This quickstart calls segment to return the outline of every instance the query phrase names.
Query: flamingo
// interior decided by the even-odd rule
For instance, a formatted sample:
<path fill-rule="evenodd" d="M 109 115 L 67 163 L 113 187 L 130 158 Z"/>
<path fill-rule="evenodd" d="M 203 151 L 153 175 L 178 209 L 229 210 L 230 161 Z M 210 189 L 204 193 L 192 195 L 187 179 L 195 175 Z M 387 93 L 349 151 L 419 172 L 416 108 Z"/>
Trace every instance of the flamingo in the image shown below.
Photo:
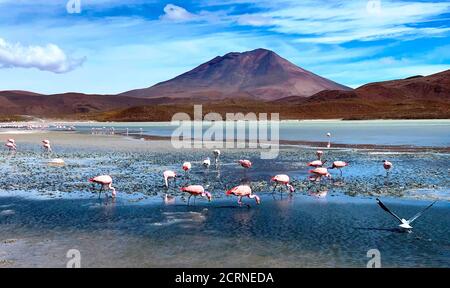
<path fill-rule="evenodd" d="M 329 139 L 328 141 L 327 148 L 331 148 L 331 133 L 327 132 L 329 133 L 326 134 Z"/>
<path fill-rule="evenodd" d="M 170 187 L 169 186 L 169 182 L 168 184 L 169 179 L 174 179 L 175 182 L 176 178 L 176 174 L 175 172 L 170 170 L 167 170 L 163 172 L 163 175 L 166 188 Z"/>
<path fill-rule="evenodd" d="M 16 145 L 14 143 L 8 142 L 4 145 L 10 150 L 8 151 L 16 151 L 17 149 Z"/>
<path fill-rule="evenodd" d="M 349 165 L 347 162 L 341 161 L 334 161 L 332 165 L 333 166 L 328 169 L 338 169 L 340 172 L 341 178 L 342 176 L 342 168 L 343 168 Z"/>
<path fill-rule="evenodd" d="M 189 171 L 190 169 L 191 171 L 192 166 L 190 162 L 184 162 L 182 168 L 185 172 L 186 175 Z"/>
<path fill-rule="evenodd" d="M 238 161 L 241 166 L 247 169 L 251 168 L 252 166 L 252 162 L 249 160 L 240 160 Z"/>
<path fill-rule="evenodd" d="M 210 159 L 208 156 L 207 159 L 204 160 L 202 164 L 204 167 L 204 168 L 208 169 L 210 167 L 211 163 Z"/>
<path fill-rule="evenodd" d="M 112 198 L 115 198 L 116 196 L 116 190 L 112 185 L 112 177 L 108 175 L 102 175 L 100 176 L 99 176 L 92 178 L 89 179 L 89 182 L 99 184 L 101 185 L 101 188 L 99 192 L 99 198 L 101 194 L 101 193 L 105 187 L 112 191 Z"/>
<path fill-rule="evenodd" d="M 15 139 L 11 138 L 6 141 L 15 145 L 16 144 Z"/>
<path fill-rule="evenodd" d="M 188 198 L 188 204 L 186 205 L 189 205 L 190 199 L 193 195 L 194 197 L 194 203 L 197 196 L 206 197 L 210 203 L 211 199 L 212 201 L 212 196 L 210 192 L 206 191 L 205 190 L 203 186 L 199 185 L 188 185 L 190 186 L 182 187 L 181 190 L 182 192 L 186 192 L 190 194 Z"/>
<path fill-rule="evenodd" d="M 44 150 L 46 150 L 46 152 L 52 152 L 51 145 L 50 146 L 50 141 L 48 140 L 44 140 L 42 141 Z"/>
<path fill-rule="evenodd" d="M 221 151 L 219 150 L 214 150 L 213 152 L 215 160 L 215 164 L 217 165 L 218 164 L 220 155 L 221 155 Z"/>
<path fill-rule="evenodd" d="M 316 168 L 321 167 L 327 162 L 326 160 L 322 162 L 321 160 L 316 160 L 312 161 L 308 163 L 307 162 L 307 166 L 314 167 Z"/>
<path fill-rule="evenodd" d="M 386 171 L 386 176 L 388 176 L 390 171 L 390 168 L 391 170 L 393 168 L 393 164 L 390 162 L 386 160 L 383 160 L 383 166 Z"/>
<path fill-rule="evenodd" d="M 247 197 L 251 199 L 255 199 L 257 205 L 258 203 L 258 206 L 261 202 L 260 197 L 254 194 L 252 194 L 252 191 L 250 187 L 246 185 L 239 185 L 241 186 L 237 186 L 231 189 L 226 192 L 226 195 L 233 195 L 238 197 L 238 203 L 241 207 L 243 203 L 242 201 L 242 197 Z"/>
<path fill-rule="evenodd" d="M 324 152 L 320 150 L 316 151 L 316 154 L 318 158 L 318 160 L 321 160 L 322 156 L 323 156 Z"/>
<path fill-rule="evenodd" d="M 331 179 L 331 174 L 329 173 L 327 168 L 324 168 L 320 167 L 309 171 L 309 173 L 314 174 L 314 176 L 311 176 L 309 179 L 313 181 L 319 181 L 323 178 L 321 177 L 329 177 L 327 178 Z"/>
<path fill-rule="evenodd" d="M 296 190 L 295 189 L 290 183 L 290 179 L 288 175 L 280 174 L 281 175 L 277 175 L 271 178 L 271 181 L 276 182 L 273 192 L 275 192 L 275 190 L 279 184 L 285 185 L 289 190 L 291 194 L 292 193 Z"/>

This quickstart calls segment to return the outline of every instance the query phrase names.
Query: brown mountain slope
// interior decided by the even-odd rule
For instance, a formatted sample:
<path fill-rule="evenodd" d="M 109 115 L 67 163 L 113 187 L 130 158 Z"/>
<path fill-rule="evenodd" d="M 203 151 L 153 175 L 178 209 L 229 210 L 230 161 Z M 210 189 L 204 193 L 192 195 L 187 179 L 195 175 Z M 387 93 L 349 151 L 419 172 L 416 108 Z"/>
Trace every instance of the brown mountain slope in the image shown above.
<path fill-rule="evenodd" d="M 12 91 L 2 91 L 0 94 L 0 115 L 31 115 L 48 117 L 70 115 L 81 113 L 97 112 L 129 107 L 153 104 L 156 100 L 151 100 L 127 97 L 119 96 L 95 95 L 89 95 L 77 93 L 70 93 L 50 95 L 42 95 L 33 93 Z"/>
<path fill-rule="evenodd" d="M 442 72 L 423 77 L 424 76 L 417 76 L 404 79 L 381 82 L 377 82 L 364 85 L 352 91 L 328 90 L 322 91 L 306 99 L 301 99 L 288 97 L 278 100 L 282 102 L 295 103 L 305 103 L 305 101 L 309 103 L 316 102 L 330 101 L 330 100 L 355 98 L 373 102 L 393 102 L 427 100 L 428 101 L 450 101 L 450 69 Z"/>
<path fill-rule="evenodd" d="M 183 98 L 206 98 L 206 100 L 218 100 L 237 97 L 268 101 L 289 96 L 307 97 L 323 90 L 351 90 L 351 89 L 314 74 L 295 65 L 271 51 L 264 49 L 258 49 L 242 53 L 229 53 L 221 57 L 219 56 L 201 65 L 190 71 L 172 79 L 155 85 L 149 88 L 133 90 L 120 94 L 126 96 L 156 98 L 162 97 Z"/>

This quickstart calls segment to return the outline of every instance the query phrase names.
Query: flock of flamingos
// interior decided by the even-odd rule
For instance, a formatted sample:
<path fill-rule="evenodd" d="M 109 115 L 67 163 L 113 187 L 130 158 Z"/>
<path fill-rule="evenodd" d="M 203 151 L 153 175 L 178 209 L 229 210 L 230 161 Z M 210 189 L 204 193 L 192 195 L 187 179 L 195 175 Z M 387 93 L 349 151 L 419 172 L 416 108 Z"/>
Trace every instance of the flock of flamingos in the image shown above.
<path fill-rule="evenodd" d="M 317 159 L 306 164 L 314 169 L 308 171 L 311 175 L 308 180 L 319 182 L 324 178 L 332 179 L 328 169 L 338 169 L 342 177 L 342 169 L 350 164 L 343 161 L 334 161 L 330 167 L 323 167 L 327 161 L 322 161 L 323 151 L 316 151 Z M 255 199 L 256 204 L 260 204 L 261 200 L 259 196 L 255 195 L 249 185 L 239 185 L 228 190 L 225 195 L 232 195 L 238 197 L 238 205 L 243 206 L 242 198 L 247 197 L 251 199 Z M 111 190 L 111 198 L 115 198 L 117 194 L 116 189 L 113 185 L 113 178 L 109 175 L 101 175 L 89 179 L 89 182 L 100 185 L 99 197 L 104 190 Z M 181 187 L 181 191 L 188 193 L 188 206 L 193 195 L 194 199 L 199 196 L 206 198 L 211 202 L 212 196 L 210 192 L 206 191 L 202 185 L 190 185 Z M 290 183 L 290 176 L 283 174 L 279 174 L 271 178 L 271 182 L 275 182 L 274 192 L 279 186 L 286 187 L 289 193 L 293 193 L 295 189 Z M 163 172 L 164 185 L 169 188 L 169 181 L 175 180 L 178 174 L 174 171 L 168 170 Z M 12 153 L 17 151 L 17 147 L 15 139 L 8 139 L 5 145 Z M 252 168 L 252 161 L 244 159 L 237 161 L 239 165 L 246 169 Z M 50 141 L 46 139 L 42 141 L 42 146 L 45 152 L 51 152 L 52 150 Z M 221 150 L 214 150 L 213 154 L 216 166 L 219 165 L 219 161 L 221 153 Z M 184 162 L 182 168 L 186 175 L 191 170 L 192 166 L 191 162 Z M 391 162 L 383 159 L 383 166 L 388 174 L 393 165 Z M 210 168 L 211 162 L 209 157 L 202 162 L 203 168 Z M 64 164 L 63 159 L 52 159 L 49 163 L 56 164 Z M 166 194 L 165 201 L 169 201 L 174 198 Z M 331 143 L 328 142 L 327 148 L 331 148 Z M 331 137 L 330 132 L 326 136 Z M 109 197 L 106 192 L 106 197 Z"/>
<path fill-rule="evenodd" d="M 316 152 L 317 159 L 306 164 L 313 169 L 309 170 L 309 181 L 319 182 L 323 179 L 331 179 L 331 175 L 328 170 L 331 169 L 338 169 L 342 177 L 342 169 L 349 165 L 346 161 L 334 161 L 330 167 L 323 167 L 327 161 L 322 160 L 324 152 L 320 150 Z M 423 214 L 423 213 L 437 202 L 435 201 L 408 220 L 401 218 L 393 212 L 377 198 L 377 203 L 381 208 L 392 216 L 400 223 L 399 226 L 402 230 L 410 232 L 412 228 L 411 224 Z M 260 204 L 261 200 L 259 196 L 253 193 L 250 186 L 244 184 L 229 189 L 225 194 L 229 196 L 232 195 L 237 197 L 239 206 L 243 205 L 242 198 L 247 197 L 250 199 L 255 199 L 256 204 Z M 100 185 L 99 193 L 99 197 L 104 190 L 111 190 L 111 199 L 115 199 L 117 194 L 115 187 L 113 187 L 113 178 L 109 175 L 101 175 L 89 179 L 89 182 Z M 197 196 L 207 198 L 210 202 L 213 196 L 201 185 L 189 185 L 181 187 L 181 191 L 189 194 L 187 204 L 189 206 L 191 197 L 194 197 L 194 202 Z M 276 189 L 284 186 L 288 193 L 293 193 L 295 189 L 290 182 L 290 177 L 284 174 L 280 174 L 272 177 L 270 181 L 276 183 L 272 193 L 275 193 Z M 175 171 L 167 170 L 163 172 L 164 186 L 169 189 L 169 181 L 174 181 L 178 176 Z M 4 146 L 12 153 L 17 152 L 17 147 L 15 139 L 8 139 Z M 239 165 L 246 169 L 252 168 L 252 161 L 245 159 L 237 161 Z M 50 140 L 42 140 L 42 147 L 46 153 L 52 152 Z M 393 168 L 393 164 L 387 160 L 383 160 L 383 167 L 386 171 L 386 176 L 389 176 L 389 171 Z M 213 154 L 216 166 L 218 168 L 221 151 L 214 149 Z M 186 177 L 192 167 L 191 162 L 185 162 L 182 166 Z M 64 159 L 52 159 L 48 164 L 57 165 L 64 165 Z M 202 162 L 202 166 L 207 170 L 211 165 L 211 161 L 209 157 Z M 165 203 L 173 202 L 176 198 L 165 194 Z M 327 148 L 331 148 L 331 143 L 329 139 Z M 331 133 L 326 133 L 330 140 Z M 105 193 L 108 199 L 109 195 Z"/>

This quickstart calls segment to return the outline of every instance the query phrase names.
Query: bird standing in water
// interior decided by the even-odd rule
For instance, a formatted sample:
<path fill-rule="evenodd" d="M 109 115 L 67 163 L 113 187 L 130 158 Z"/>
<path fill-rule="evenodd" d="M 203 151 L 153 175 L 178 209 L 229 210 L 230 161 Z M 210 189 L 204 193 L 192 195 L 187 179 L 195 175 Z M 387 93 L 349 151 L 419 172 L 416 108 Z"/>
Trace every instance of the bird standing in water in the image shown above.
<path fill-rule="evenodd" d="M 112 177 L 108 175 L 102 175 L 100 176 L 99 176 L 92 178 L 89 179 L 89 182 L 99 184 L 101 185 L 101 189 L 99 191 L 99 197 L 104 189 L 106 188 L 112 191 L 111 193 L 111 197 L 114 198 L 116 197 L 116 190 L 112 185 Z"/>
<path fill-rule="evenodd" d="M 260 197 L 252 193 L 252 189 L 249 186 L 245 185 L 241 185 L 233 188 L 227 191 L 226 194 L 227 196 L 232 195 L 239 197 L 238 198 L 238 203 L 240 207 L 243 204 L 242 199 L 243 197 L 247 197 L 251 199 L 255 199 L 257 205 L 258 203 L 258 206 L 261 202 Z"/>
<path fill-rule="evenodd" d="M 194 203 L 195 205 L 195 200 L 197 196 L 206 197 L 210 203 L 211 199 L 212 201 L 212 196 L 210 192 L 206 191 L 205 190 L 203 186 L 199 185 L 188 185 L 190 186 L 182 187 L 181 190 L 182 191 L 190 194 L 188 198 L 188 202 L 187 205 L 189 205 L 191 196 L 194 196 Z"/>

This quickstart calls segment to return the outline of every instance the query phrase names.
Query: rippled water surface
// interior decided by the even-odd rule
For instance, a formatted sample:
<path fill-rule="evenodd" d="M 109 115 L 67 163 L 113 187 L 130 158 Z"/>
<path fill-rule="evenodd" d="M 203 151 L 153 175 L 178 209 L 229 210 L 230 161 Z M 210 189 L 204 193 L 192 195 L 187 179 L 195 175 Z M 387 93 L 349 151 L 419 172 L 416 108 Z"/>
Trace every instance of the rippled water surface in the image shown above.
<path fill-rule="evenodd" d="M 170 149 L 168 142 L 141 141 L 122 137 L 48 133 L 44 138 L 50 138 L 54 146 L 54 155 L 43 154 L 39 146 L 40 135 L 17 136 L 19 150 L 15 155 L 2 151 L 0 162 L 0 267 L 17 267 L 38 266 L 64 267 L 67 261 L 66 252 L 70 249 L 80 249 L 83 267 L 301 267 L 364 267 L 369 259 L 366 254 L 369 249 L 380 249 L 383 265 L 389 267 L 450 267 L 450 186 L 449 180 L 450 154 L 431 151 L 404 152 L 386 149 L 376 150 L 337 149 L 325 150 L 325 157 L 330 163 L 335 160 L 349 161 L 350 166 L 343 169 L 343 176 L 337 171 L 332 171 L 333 179 L 314 184 L 307 180 L 308 172 L 307 162 L 315 158 L 315 148 L 283 147 L 278 158 L 273 160 L 261 160 L 257 150 L 223 150 L 219 167 L 212 166 L 208 169 L 201 168 L 201 161 L 211 155 L 211 151 L 194 149 L 181 151 Z M 396 220 L 376 206 L 375 197 L 380 197 L 400 216 L 409 218 L 434 200 L 440 200 L 415 223 L 413 233 L 398 233 Z M 114 202 L 99 197 L 88 182 L 88 177 L 110 173 L 118 190 L 118 199 Z M 258 206 L 249 199 L 243 199 L 251 208 L 238 206 L 235 198 L 225 196 L 223 191 L 241 183 L 248 183 L 262 199 L 262 204 Z M 187 206 L 185 197 L 176 187 L 189 183 L 204 185 L 213 195 L 212 203 L 198 198 L 195 205 Z M 296 190 L 292 197 L 277 192 L 273 195 L 269 177 L 279 173 L 290 174 Z M 168 190 L 163 187 L 162 172 L 168 168 L 180 172 L 183 161 L 192 161 L 194 167 L 189 175 L 181 177 Z M 253 168 L 246 171 L 235 162 L 243 157 L 253 161 Z M 395 164 L 392 172 L 387 178 L 382 165 L 382 159 L 388 159 Z M 64 159 L 67 164 L 62 167 L 48 166 L 48 160 L 56 157 Z M 165 205 L 162 196 L 166 193 L 177 197 L 174 205 Z"/>

